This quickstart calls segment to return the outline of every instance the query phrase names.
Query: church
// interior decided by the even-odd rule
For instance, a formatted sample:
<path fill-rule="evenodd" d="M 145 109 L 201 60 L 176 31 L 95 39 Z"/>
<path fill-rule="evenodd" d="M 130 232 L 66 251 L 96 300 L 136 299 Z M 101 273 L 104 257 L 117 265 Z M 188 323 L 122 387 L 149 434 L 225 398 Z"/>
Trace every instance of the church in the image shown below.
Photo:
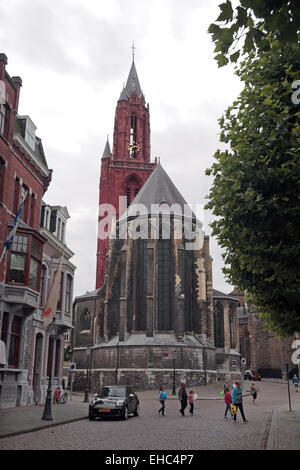
<path fill-rule="evenodd" d="M 73 329 L 71 343 L 71 361 L 76 364 L 76 371 L 73 375 L 74 389 L 83 390 L 88 382 L 91 390 L 97 390 L 101 385 L 122 384 L 132 385 L 138 390 L 177 386 L 184 381 L 190 386 L 200 385 L 226 378 L 233 380 L 240 377 L 239 333 L 237 312 L 238 300 L 213 288 L 212 265 L 208 236 L 203 232 L 202 225 L 172 181 L 166 170 L 156 158 L 152 163 L 150 152 L 150 113 L 141 88 L 133 57 L 128 79 L 120 94 L 116 109 L 112 151 L 107 140 L 101 161 L 99 203 L 96 290 L 75 298 L 73 309 Z"/>

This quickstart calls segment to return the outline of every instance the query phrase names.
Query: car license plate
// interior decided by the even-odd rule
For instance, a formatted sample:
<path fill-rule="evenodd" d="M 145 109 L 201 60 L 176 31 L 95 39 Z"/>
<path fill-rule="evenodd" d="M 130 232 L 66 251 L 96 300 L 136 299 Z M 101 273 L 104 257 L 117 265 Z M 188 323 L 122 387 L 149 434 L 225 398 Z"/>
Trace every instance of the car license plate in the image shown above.
<path fill-rule="evenodd" d="M 100 412 L 109 412 L 112 410 L 108 409 L 100 409 Z"/>

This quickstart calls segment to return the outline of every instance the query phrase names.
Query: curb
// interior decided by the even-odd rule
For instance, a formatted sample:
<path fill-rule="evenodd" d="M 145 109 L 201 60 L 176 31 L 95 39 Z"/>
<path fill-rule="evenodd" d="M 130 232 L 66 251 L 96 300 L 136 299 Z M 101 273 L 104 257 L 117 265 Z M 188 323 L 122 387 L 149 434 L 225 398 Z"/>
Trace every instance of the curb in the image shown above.
<path fill-rule="evenodd" d="M 33 428 L 25 430 L 16 431 L 11 433 L 3 434 L 0 435 L 0 439 L 15 436 L 32 432 L 39 431 L 53 427 L 70 423 L 83 420 L 88 418 L 86 415 L 85 417 L 69 419 L 69 420 L 57 422 L 45 425 L 43 425 Z"/>

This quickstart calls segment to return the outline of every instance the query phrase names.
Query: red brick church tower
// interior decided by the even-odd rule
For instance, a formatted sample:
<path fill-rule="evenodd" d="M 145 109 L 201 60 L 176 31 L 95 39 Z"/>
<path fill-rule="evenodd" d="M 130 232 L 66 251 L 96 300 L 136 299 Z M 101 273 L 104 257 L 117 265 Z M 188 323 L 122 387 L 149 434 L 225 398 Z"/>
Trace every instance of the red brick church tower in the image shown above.
<path fill-rule="evenodd" d="M 149 177 L 157 162 L 150 163 L 150 121 L 149 104 L 146 105 L 144 96 L 141 89 L 133 57 L 133 61 L 126 84 L 117 103 L 114 126 L 113 147 L 112 153 L 108 139 L 101 160 L 101 169 L 99 193 L 99 205 L 110 204 L 116 209 L 117 220 L 123 212 L 119 210 L 119 196 L 126 196 L 127 208 Z M 104 284 L 105 276 L 106 256 L 108 249 L 108 238 L 103 239 L 98 232 L 97 255 L 96 288 L 100 287 Z M 108 214 L 99 211 L 99 222 Z"/>

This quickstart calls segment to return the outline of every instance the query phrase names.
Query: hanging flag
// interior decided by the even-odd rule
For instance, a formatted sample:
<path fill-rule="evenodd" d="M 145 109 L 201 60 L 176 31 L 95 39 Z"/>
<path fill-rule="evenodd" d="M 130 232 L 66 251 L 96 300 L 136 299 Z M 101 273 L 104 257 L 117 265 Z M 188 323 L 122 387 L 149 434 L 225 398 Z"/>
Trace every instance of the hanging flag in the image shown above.
<path fill-rule="evenodd" d="M 54 278 L 47 300 L 42 316 L 43 322 L 44 327 L 47 328 L 52 321 L 56 313 L 58 300 L 60 291 L 60 283 L 64 251 L 63 250 L 58 266 L 57 270 L 54 276 Z"/>
<path fill-rule="evenodd" d="M 23 208 L 25 200 L 27 193 L 27 191 L 26 191 L 22 199 L 16 215 L 13 222 L 13 226 L 9 233 L 7 240 L 6 240 L 4 245 L 5 245 L 6 250 L 10 250 L 13 239 L 16 233 L 20 217 L 21 212 Z"/>

